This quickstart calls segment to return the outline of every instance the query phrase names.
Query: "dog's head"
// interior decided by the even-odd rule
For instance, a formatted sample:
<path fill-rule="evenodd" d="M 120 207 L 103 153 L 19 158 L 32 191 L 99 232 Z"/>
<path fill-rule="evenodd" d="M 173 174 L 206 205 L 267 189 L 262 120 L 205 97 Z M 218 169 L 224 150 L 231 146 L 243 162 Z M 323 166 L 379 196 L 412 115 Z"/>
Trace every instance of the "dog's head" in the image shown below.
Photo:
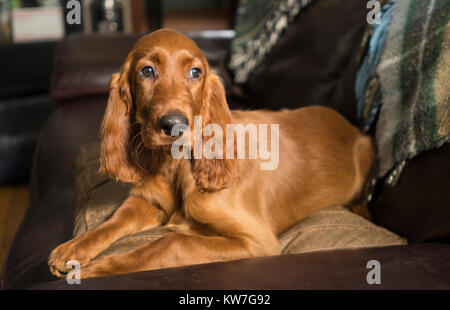
<path fill-rule="evenodd" d="M 212 123 L 220 125 L 225 130 L 225 124 L 231 123 L 231 115 L 226 102 L 224 88 L 219 78 L 209 66 L 205 56 L 193 40 L 177 32 L 166 29 L 161 29 L 141 38 L 127 57 L 119 73 L 113 74 L 110 84 L 110 95 L 102 126 L 101 171 L 119 180 L 138 184 L 142 182 L 146 175 L 145 167 L 152 159 L 142 155 L 140 148 L 155 151 L 167 150 L 182 132 L 188 129 L 193 132 L 194 116 L 202 116 L 203 126 Z M 231 180 L 233 165 L 231 160 L 205 159 L 194 159 L 192 171 L 200 190 L 213 191 L 226 187 Z"/>

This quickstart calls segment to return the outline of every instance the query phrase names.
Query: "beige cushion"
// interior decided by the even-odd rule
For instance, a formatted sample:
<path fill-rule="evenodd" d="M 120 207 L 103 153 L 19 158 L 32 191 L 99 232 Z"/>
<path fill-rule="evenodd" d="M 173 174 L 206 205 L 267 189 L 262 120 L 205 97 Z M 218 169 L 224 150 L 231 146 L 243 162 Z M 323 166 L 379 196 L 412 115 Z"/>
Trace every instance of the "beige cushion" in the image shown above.
<path fill-rule="evenodd" d="M 314 213 L 305 219 L 300 221 L 278 237 L 284 254 L 291 253 L 301 253 L 325 250 L 353 248 L 376 247 L 407 244 L 406 239 L 402 238 L 396 234 L 376 225 L 360 216 L 341 206 L 336 206 Z"/>
<path fill-rule="evenodd" d="M 352 248 L 375 247 L 406 244 L 406 240 L 395 234 L 364 219 L 341 206 L 336 206 L 315 213 L 299 222 L 279 236 L 283 254 L 294 253 L 300 253 L 324 250 Z M 105 176 L 98 174 L 100 148 L 98 142 L 82 146 L 76 157 L 74 173 L 74 186 L 76 202 L 74 237 L 79 236 L 86 232 L 95 228 L 108 219 L 126 198 L 130 189 L 129 185 L 116 182 Z M 114 243 L 99 256 L 123 253 L 130 251 L 148 242 L 164 236 L 168 231 L 161 227 L 133 235 L 124 237 Z"/>

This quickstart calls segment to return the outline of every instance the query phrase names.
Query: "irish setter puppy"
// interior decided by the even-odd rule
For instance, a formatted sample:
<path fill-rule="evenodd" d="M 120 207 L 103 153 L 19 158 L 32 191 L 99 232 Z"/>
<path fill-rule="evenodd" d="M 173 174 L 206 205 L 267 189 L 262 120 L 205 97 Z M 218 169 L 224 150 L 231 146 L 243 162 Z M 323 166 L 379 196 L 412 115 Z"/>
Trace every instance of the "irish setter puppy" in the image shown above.
<path fill-rule="evenodd" d="M 120 71 L 111 77 L 109 99 L 102 125 L 101 171 L 122 182 L 128 182 L 134 185 L 128 197 L 110 219 L 94 230 L 58 246 L 51 254 L 48 262 L 52 273 L 62 278 L 69 270 L 65 263 L 73 259 L 81 262 L 81 277 L 85 278 L 162 268 L 280 254 L 277 236 L 295 223 L 314 212 L 331 206 L 348 204 L 359 196 L 373 161 L 373 149 L 371 141 L 336 112 L 328 108 L 316 106 L 275 112 L 265 111 L 230 111 L 227 105 L 224 88 L 219 78 L 210 68 L 204 55 L 192 40 L 174 30 L 161 29 L 141 38 L 127 57 Z M 203 129 L 209 124 L 216 124 L 226 132 L 226 124 L 269 124 L 279 124 L 277 169 L 262 170 L 260 164 L 268 159 L 218 157 L 214 158 L 174 158 L 171 152 L 171 144 L 184 135 L 182 129 L 175 136 L 172 129 L 177 125 L 183 125 L 185 132 L 194 131 L 194 116 L 201 116 Z M 161 225 L 169 227 L 171 232 L 166 236 L 125 254 L 94 258 L 118 238 L 156 227 Z M 223 137 L 224 151 L 237 143 Z M 246 151 L 250 141 L 246 134 Z"/>

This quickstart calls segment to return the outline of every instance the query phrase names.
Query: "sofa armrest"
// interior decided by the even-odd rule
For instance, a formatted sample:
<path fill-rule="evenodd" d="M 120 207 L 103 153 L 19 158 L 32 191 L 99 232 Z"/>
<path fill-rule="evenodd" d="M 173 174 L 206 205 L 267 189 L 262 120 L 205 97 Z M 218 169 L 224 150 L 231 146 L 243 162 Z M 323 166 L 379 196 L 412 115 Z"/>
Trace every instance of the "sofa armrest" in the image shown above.
<path fill-rule="evenodd" d="M 78 97 L 107 94 L 109 90 L 109 82 L 112 74 L 119 71 L 122 64 L 135 43 L 144 34 L 88 34 L 75 34 L 67 37 L 57 46 L 54 61 L 54 66 L 51 83 L 51 94 L 56 101 L 63 102 Z M 235 33 L 231 31 L 201 31 L 188 33 L 204 52 L 212 67 L 216 69 L 228 48 L 230 40 Z"/>
<path fill-rule="evenodd" d="M 443 244 L 421 244 L 418 245 L 327 251 L 256 258 L 227 262 L 206 264 L 141 272 L 82 280 L 80 285 L 69 285 L 63 280 L 45 283 L 31 287 L 31 289 L 150 289 L 162 290 L 167 289 L 187 290 L 206 289 L 220 290 L 239 289 L 285 289 L 289 290 L 298 289 L 450 289 L 450 279 L 448 275 L 450 271 L 450 246 Z M 367 275 L 372 269 L 368 269 L 367 264 L 371 259 L 380 261 L 381 284 L 368 284 Z"/>

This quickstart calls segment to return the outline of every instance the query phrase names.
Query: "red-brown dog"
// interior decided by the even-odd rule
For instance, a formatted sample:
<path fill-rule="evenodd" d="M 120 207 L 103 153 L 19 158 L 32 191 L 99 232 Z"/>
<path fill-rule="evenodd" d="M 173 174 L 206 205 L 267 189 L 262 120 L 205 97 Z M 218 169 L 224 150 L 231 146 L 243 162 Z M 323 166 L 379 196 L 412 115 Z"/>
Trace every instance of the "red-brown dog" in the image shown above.
<path fill-rule="evenodd" d="M 69 270 L 65 262 L 74 259 L 81 263 L 81 276 L 85 278 L 153 269 L 278 254 L 280 250 L 277 235 L 313 212 L 335 205 L 347 204 L 359 195 L 373 161 L 373 148 L 370 140 L 337 113 L 326 107 L 310 107 L 276 112 L 262 111 L 230 111 L 226 103 L 224 89 L 217 75 L 210 69 L 204 55 L 192 40 L 177 32 L 163 29 L 141 38 L 128 56 L 120 72 L 112 76 L 109 99 L 102 126 L 101 172 L 106 173 L 118 180 L 135 184 L 129 196 L 111 218 L 96 229 L 55 248 L 49 258 L 50 271 L 61 278 Z M 212 158 L 174 159 L 171 153 L 171 144 L 178 138 L 170 134 L 175 125 L 184 125 L 186 129 L 194 130 L 194 116 L 202 116 L 203 125 L 218 124 L 226 133 L 226 124 L 279 124 L 279 164 L 275 170 L 260 170 L 261 158 L 252 159 Z M 128 253 L 93 259 L 118 238 L 156 227 L 165 224 L 173 231 L 168 235 Z M 231 146 L 224 137 L 224 150 Z"/>

